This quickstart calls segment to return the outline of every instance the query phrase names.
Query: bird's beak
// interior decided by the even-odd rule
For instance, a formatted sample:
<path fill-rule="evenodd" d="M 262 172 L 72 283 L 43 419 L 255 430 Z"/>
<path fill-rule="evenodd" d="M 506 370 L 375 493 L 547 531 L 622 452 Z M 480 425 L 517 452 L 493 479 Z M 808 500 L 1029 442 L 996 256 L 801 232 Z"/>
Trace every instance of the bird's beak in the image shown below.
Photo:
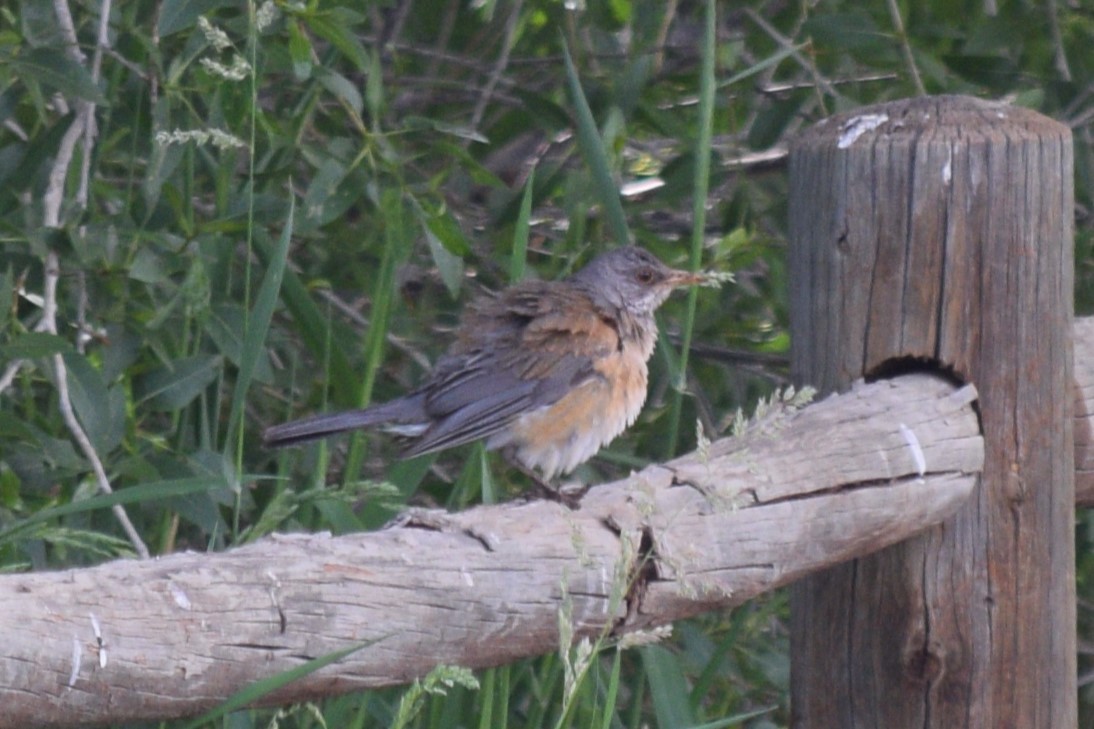
<path fill-rule="evenodd" d="M 673 288 L 700 284 L 706 281 L 706 275 L 700 272 L 692 272 L 676 269 L 670 269 L 669 273 L 665 281 L 666 284 L 672 286 Z"/>

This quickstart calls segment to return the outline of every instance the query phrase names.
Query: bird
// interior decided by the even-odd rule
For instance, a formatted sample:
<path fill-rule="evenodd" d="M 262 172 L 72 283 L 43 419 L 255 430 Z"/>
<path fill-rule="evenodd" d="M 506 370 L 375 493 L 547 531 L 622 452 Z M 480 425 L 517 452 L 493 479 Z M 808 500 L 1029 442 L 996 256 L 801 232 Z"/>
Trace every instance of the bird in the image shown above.
<path fill-rule="evenodd" d="M 481 440 L 535 480 L 538 474 L 547 481 L 570 473 L 634 423 L 647 398 L 648 362 L 656 346 L 657 332 L 654 313 L 676 288 L 703 283 L 706 275 L 670 268 L 643 247 L 625 245 L 602 252 L 576 273 L 556 281 L 526 280 L 471 301 L 462 315 L 453 342 L 420 386 L 403 396 L 367 408 L 314 416 L 270 427 L 264 431 L 264 444 L 272 448 L 289 446 L 351 430 L 376 428 L 393 434 L 402 441 L 401 457 L 408 458 Z"/>

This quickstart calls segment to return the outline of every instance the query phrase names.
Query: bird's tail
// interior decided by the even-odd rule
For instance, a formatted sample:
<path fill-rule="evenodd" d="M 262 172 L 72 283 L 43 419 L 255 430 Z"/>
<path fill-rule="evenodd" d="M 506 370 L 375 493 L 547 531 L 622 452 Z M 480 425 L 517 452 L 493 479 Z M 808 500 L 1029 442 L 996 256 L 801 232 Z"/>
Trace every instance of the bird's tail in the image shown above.
<path fill-rule="evenodd" d="M 275 448 L 284 447 L 322 438 L 346 431 L 391 425 L 407 419 L 410 404 L 404 398 L 364 409 L 318 415 L 269 427 L 262 436 L 266 447 Z"/>

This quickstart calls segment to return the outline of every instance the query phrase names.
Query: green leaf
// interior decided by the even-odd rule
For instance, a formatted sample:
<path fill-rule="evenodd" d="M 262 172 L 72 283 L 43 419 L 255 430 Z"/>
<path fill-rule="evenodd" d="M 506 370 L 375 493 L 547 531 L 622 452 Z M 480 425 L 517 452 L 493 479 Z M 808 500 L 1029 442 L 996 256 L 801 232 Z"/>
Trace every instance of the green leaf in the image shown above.
<path fill-rule="evenodd" d="M 526 261 L 530 219 L 532 206 L 535 172 L 534 166 L 529 172 L 526 182 L 514 231 L 512 252 L 510 264 L 510 283 L 514 284 L 523 279 Z"/>
<path fill-rule="evenodd" d="M 344 76 L 328 69 L 318 67 L 315 71 L 316 78 L 325 89 L 341 99 L 347 104 L 359 115 L 363 112 L 364 102 L 360 92 L 354 84 Z"/>
<path fill-rule="evenodd" d="M 242 418 L 246 396 L 257 366 L 265 355 L 265 341 L 278 299 L 292 237 L 294 214 L 294 198 L 290 195 L 290 204 L 286 220 L 276 246 L 267 262 L 267 269 L 257 294 L 252 312 L 247 323 L 243 341 L 240 367 L 233 393 L 232 403 L 228 422 L 226 448 L 230 445 Z"/>
<path fill-rule="evenodd" d="M 326 361 L 329 372 L 329 381 L 332 388 L 331 400 L 342 407 L 354 407 L 358 400 L 358 383 L 360 379 L 349 358 L 346 346 L 349 337 L 333 336 L 328 341 L 327 332 L 331 325 L 324 313 L 317 307 L 307 287 L 294 271 L 287 269 L 284 273 L 281 295 L 285 304 L 296 324 L 296 330 L 316 361 Z M 264 266 L 270 267 L 276 254 L 276 245 L 264 236 L 258 235 L 255 240 L 255 249 Z"/>
<path fill-rule="evenodd" d="M 566 110 L 552 99 L 542 94 L 517 87 L 513 89 L 511 93 L 521 100 L 522 107 L 527 113 L 529 118 L 542 129 L 552 134 L 571 127 L 571 119 Z"/>
<path fill-rule="evenodd" d="M 21 99 L 26 96 L 26 90 L 16 84 L 13 84 L 0 93 L 0 123 L 5 122 L 14 115 Z"/>
<path fill-rule="evenodd" d="M 0 359 L 33 359 L 51 356 L 55 354 L 72 351 L 72 345 L 65 339 L 59 336 L 42 332 L 29 332 L 15 338 L 5 345 L 0 345 Z"/>
<path fill-rule="evenodd" d="M 148 163 L 141 184 L 141 192 L 147 207 L 152 210 L 158 203 L 165 184 L 181 163 L 186 149 L 186 145 L 153 143 L 151 147 Z M 154 130 L 168 130 L 172 128 L 172 122 L 170 116 L 170 98 L 160 98 L 152 108 L 152 120 Z"/>
<path fill-rule="evenodd" d="M 608 158 L 591 110 L 583 91 L 566 43 L 563 37 L 563 53 L 571 97 L 575 108 L 577 132 L 579 146 L 592 174 L 594 190 L 601 203 L 610 229 L 618 245 L 629 245 L 632 239 L 626 221 L 617 186 L 609 167 Z"/>
<path fill-rule="evenodd" d="M 374 50 L 368 57 L 366 77 L 366 102 L 369 110 L 369 114 L 374 124 L 378 124 L 382 117 L 384 106 L 383 68 L 378 53 Z"/>
<path fill-rule="evenodd" d="M 467 174 L 475 184 L 497 189 L 505 189 L 509 188 L 494 172 L 486 167 L 463 147 L 446 139 L 436 138 L 433 142 L 437 154 L 446 156 L 454 162 L 458 162 L 462 172 Z"/>
<path fill-rule="evenodd" d="M 300 27 L 299 23 L 291 19 L 287 24 L 289 35 L 288 47 L 295 78 L 299 81 L 303 81 L 310 77 L 312 69 L 312 47 L 309 39 Z"/>
<path fill-rule="evenodd" d="M 6 270 L 0 271 L 0 303 L 0 322 L 0 332 L 6 328 L 11 312 L 11 307 L 5 303 L 13 301 L 14 289 L 14 278 L 10 261 Z"/>
<path fill-rule="evenodd" d="M 790 124 L 797 120 L 802 106 L 811 97 L 805 93 L 790 94 L 787 98 L 775 101 L 757 114 L 747 136 L 747 144 L 752 149 L 760 150 L 769 148 L 776 144 L 785 137 L 786 131 Z"/>
<path fill-rule="evenodd" d="M 448 248 L 435 233 L 431 221 L 427 221 L 424 230 L 431 256 L 446 287 L 453 299 L 458 296 L 463 279 L 464 268 L 463 259 L 451 253 Z"/>
<path fill-rule="evenodd" d="M 23 40 L 33 47 L 59 46 L 65 42 L 58 23 L 56 12 L 50 0 L 22 0 L 17 3 L 12 3 L 18 7 L 17 15 Z"/>
<path fill-rule="evenodd" d="M 336 219 L 345 209 L 345 199 L 348 192 L 342 188 L 342 183 L 347 175 L 347 168 L 336 159 L 327 157 L 320 165 L 313 178 L 302 201 L 303 217 L 311 225 L 323 225 Z"/>
<path fill-rule="evenodd" d="M 426 210 L 417 198 L 412 198 L 415 213 L 423 227 L 433 260 L 450 294 L 455 298 L 458 294 L 463 281 L 464 263 L 462 256 L 470 252 L 470 246 L 458 225 L 447 210 L 432 212 Z"/>
<path fill-rule="evenodd" d="M 776 65 L 786 58 L 791 56 L 801 51 L 804 45 L 797 45 L 784 48 L 770 56 L 739 72 L 724 81 L 718 83 L 718 88 L 726 88 L 750 77 L 772 66 Z"/>
<path fill-rule="evenodd" d="M 26 154 L 26 145 L 20 142 L 17 142 L 0 147 L 0 189 L 5 189 L 12 178 L 18 170 Z"/>
<path fill-rule="evenodd" d="M 864 11 L 853 11 L 844 13 L 819 14 L 812 17 L 803 24 L 800 34 L 803 37 L 810 37 L 819 46 L 831 49 L 859 50 L 883 48 L 892 44 L 892 39 L 882 33 L 870 16 Z"/>
<path fill-rule="evenodd" d="M 487 144 L 491 141 L 480 132 L 465 126 L 448 123 L 427 117 L 413 115 L 409 115 L 402 118 L 403 128 L 410 131 L 434 131 L 461 139 L 476 142 L 482 144 Z"/>
<path fill-rule="evenodd" d="M 177 360 L 149 374 L 141 383 L 139 401 L 153 409 L 171 411 L 184 407 L 197 397 L 218 376 L 222 363 L 222 357 L 215 355 L 198 355 Z"/>
<path fill-rule="evenodd" d="M 222 481 L 208 478 L 185 478 L 153 482 L 116 490 L 112 493 L 95 495 L 89 498 L 55 507 L 40 510 L 31 516 L 0 531 L 0 544 L 9 540 L 34 525 L 69 515 L 132 503 L 144 503 L 193 494 L 206 492 L 226 487 Z"/>
<path fill-rule="evenodd" d="M 138 250 L 127 270 L 128 276 L 133 280 L 149 284 L 157 284 L 165 281 L 178 270 L 166 260 L 163 253 L 155 247 L 150 245 L 145 245 Z"/>
<path fill-rule="evenodd" d="M 217 349 L 236 367 L 241 367 L 243 362 L 244 335 L 246 328 L 246 320 L 245 311 L 241 305 L 235 302 L 227 302 L 213 306 L 212 316 L 205 322 L 205 330 L 216 345 Z M 262 354 L 255 366 L 255 379 L 261 382 L 270 382 L 272 378 L 272 367 L 264 348 Z"/>
<path fill-rule="evenodd" d="M 165 0 L 162 4 L 159 17 L 158 34 L 162 38 L 177 32 L 188 29 L 195 25 L 198 17 L 221 7 L 238 6 L 234 0 Z"/>
<path fill-rule="evenodd" d="M 83 356 L 75 352 L 64 355 L 70 396 L 73 407 L 84 429 L 100 454 L 110 453 L 120 444 L 124 434 L 125 420 L 125 407 L 124 392 L 120 387 L 110 388 L 98 370 Z"/>
<path fill-rule="evenodd" d="M 461 509 L 478 500 L 485 504 L 497 503 L 497 490 L 490 469 L 488 454 L 482 442 L 476 442 L 471 447 L 463 468 L 449 492 L 448 508 Z"/>
<path fill-rule="evenodd" d="M 351 30 L 352 24 L 345 22 L 346 18 L 336 10 L 329 13 L 315 14 L 306 18 L 307 25 L 315 34 L 326 40 L 351 61 L 358 70 L 363 72 L 369 65 L 369 55 L 364 46 Z"/>
<path fill-rule="evenodd" d="M 620 683 L 622 656 L 623 649 L 617 645 L 613 652 L 612 669 L 607 684 L 607 692 L 603 703 L 606 708 L 603 718 L 602 729 L 610 729 L 616 703 Z"/>
<path fill-rule="evenodd" d="M 696 723 L 694 714 L 689 702 L 689 691 L 683 668 L 675 655 L 661 646 L 653 645 L 640 649 L 643 666 L 645 670 L 658 726 L 667 727 L 688 727 Z"/>
<path fill-rule="evenodd" d="M 85 67 L 66 56 L 63 50 L 54 48 L 36 48 L 9 58 L 12 71 L 17 75 L 33 79 L 67 96 L 81 99 L 102 106 L 108 106 L 106 98 L 98 87 Z"/>

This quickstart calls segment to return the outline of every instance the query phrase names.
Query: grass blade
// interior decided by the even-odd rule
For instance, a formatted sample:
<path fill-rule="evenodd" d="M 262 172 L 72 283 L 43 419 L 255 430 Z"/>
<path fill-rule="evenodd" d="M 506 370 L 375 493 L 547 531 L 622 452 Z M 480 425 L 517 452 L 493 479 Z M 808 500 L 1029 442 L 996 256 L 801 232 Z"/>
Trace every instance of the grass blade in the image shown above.
<path fill-rule="evenodd" d="M 380 268 L 376 283 L 369 329 L 366 337 L 364 354 L 365 366 L 357 407 L 364 407 L 370 404 L 374 385 L 381 366 L 395 294 L 395 271 L 401 252 L 409 251 L 414 246 L 406 224 L 406 212 L 401 190 L 396 188 L 389 188 L 382 193 L 382 208 L 385 212 L 384 248 L 382 252 Z M 358 432 L 353 436 L 343 477 L 346 484 L 358 479 L 364 456 L 364 439 Z"/>
<path fill-rule="evenodd" d="M 653 707 L 658 720 L 657 725 L 665 727 L 687 727 L 695 724 L 695 718 L 688 701 L 688 687 L 684 672 L 677 657 L 664 647 L 654 645 L 641 648 L 642 664 L 646 672 Z"/>
<path fill-rule="evenodd" d="M 805 44 L 788 46 L 782 49 L 770 56 L 743 70 L 723 81 L 717 84 L 718 89 L 724 89 L 750 77 L 772 66 L 776 65 L 785 59 L 792 56 L 803 48 Z"/>
<path fill-rule="evenodd" d="M 613 236 L 619 245 L 628 245 L 632 239 L 626 222 L 618 189 L 610 170 L 607 154 L 572 60 L 565 38 L 561 38 L 567 75 L 567 79 L 575 110 L 578 142 L 583 155 L 591 170 L 595 191 L 603 207 L 606 219 Z"/>
<path fill-rule="evenodd" d="M 706 205 L 708 194 L 712 138 L 714 97 L 715 93 L 716 15 L 715 0 L 705 0 L 704 24 L 698 112 L 698 136 L 695 146 L 695 173 L 693 185 L 693 224 L 691 240 L 690 269 L 696 272 L 700 267 L 705 231 Z M 689 352 L 693 334 L 697 306 L 698 288 L 692 287 L 688 292 L 686 315 L 683 329 L 679 364 L 672 403 L 669 434 L 666 456 L 671 457 L 676 454 L 679 440 Z"/>
<path fill-rule="evenodd" d="M 284 302 L 297 326 L 297 332 L 316 360 L 325 362 L 333 402 L 343 407 L 350 407 L 356 404 L 358 396 L 357 377 L 342 343 L 344 337 L 328 335 L 330 327 L 335 326 L 314 302 L 305 284 L 295 272 L 286 268 L 283 275 L 281 295 Z M 276 255 L 276 247 L 258 236 L 256 240 L 256 250 L 264 265 L 269 266 Z"/>
<path fill-rule="evenodd" d="M 615 706 L 617 699 L 621 676 L 622 648 L 616 647 L 612 663 L 612 671 L 607 686 L 607 692 L 604 703 L 604 711 L 602 729 L 611 729 L 612 724 L 612 720 L 616 715 Z"/>
<path fill-rule="evenodd" d="M 43 522 L 74 514 L 132 503 L 144 503 L 198 493 L 202 493 L 221 488 L 228 489 L 228 484 L 220 480 L 204 477 L 195 477 L 154 482 L 120 489 L 108 494 L 99 494 L 86 499 L 41 510 L 26 518 L 0 531 L 0 544 L 11 540 L 30 527 Z"/>
<path fill-rule="evenodd" d="M 216 708 L 186 725 L 186 729 L 194 729 L 253 703 L 264 696 L 317 671 L 383 639 L 383 637 L 351 646 L 310 660 L 294 668 L 255 682 L 232 695 Z"/>
<path fill-rule="evenodd" d="M 510 284 L 514 284 L 523 279 L 526 261 L 535 174 L 535 167 L 530 170 L 525 186 L 515 227 L 510 265 Z"/>
<path fill-rule="evenodd" d="M 267 269 L 257 294 L 255 304 L 247 323 L 242 345 L 240 366 L 228 420 L 226 451 L 230 450 L 233 437 L 237 437 L 237 449 L 242 448 L 242 433 L 241 422 L 246 395 L 254 375 L 256 365 L 264 352 L 265 341 L 277 302 L 286 265 L 289 245 L 292 235 L 294 216 L 294 204 L 291 196 L 288 214 L 280 237 L 272 255 L 268 258 Z"/>
<path fill-rule="evenodd" d="M 687 729 L 725 729 L 742 725 L 749 720 L 773 713 L 777 707 L 772 706 L 762 708 L 737 714 L 704 724 L 694 725 Z"/>

